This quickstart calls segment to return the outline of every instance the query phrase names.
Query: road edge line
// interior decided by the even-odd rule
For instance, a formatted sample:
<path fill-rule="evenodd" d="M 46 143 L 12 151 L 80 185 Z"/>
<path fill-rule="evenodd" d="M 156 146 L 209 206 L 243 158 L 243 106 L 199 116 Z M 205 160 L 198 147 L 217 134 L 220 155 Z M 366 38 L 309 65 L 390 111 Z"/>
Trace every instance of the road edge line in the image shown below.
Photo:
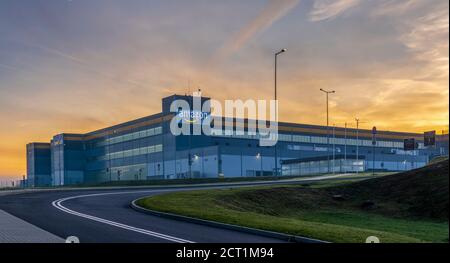
<path fill-rule="evenodd" d="M 72 210 L 60 204 L 65 201 L 82 197 L 97 195 L 101 195 L 103 194 L 93 194 L 91 195 L 85 195 L 73 196 L 62 198 L 55 200 L 51 203 L 53 207 L 62 211 L 69 214 L 87 219 L 119 228 L 151 236 L 158 238 L 167 240 L 178 243 L 196 243 L 189 240 L 176 237 L 141 228 L 135 227 L 121 223 L 91 215 L 86 214 Z M 121 194 L 119 193 L 104 193 L 103 195 L 112 194 Z"/>

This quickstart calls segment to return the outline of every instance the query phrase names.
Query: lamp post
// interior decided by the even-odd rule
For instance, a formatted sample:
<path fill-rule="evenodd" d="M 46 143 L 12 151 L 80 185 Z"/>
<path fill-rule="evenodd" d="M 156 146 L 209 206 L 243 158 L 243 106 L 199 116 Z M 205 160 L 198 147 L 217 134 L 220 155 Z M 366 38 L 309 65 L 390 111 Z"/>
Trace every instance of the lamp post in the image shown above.
<path fill-rule="evenodd" d="M 334 124 L 333 124 L 333 163 L 332 172 L 334 175 L 335 171 L 335 150 L 336 148 L 335 143 L 336 139 L 335 132 L 336 125 Z"/>
<path fill-rule="evenodd" d="M 347 158 L 347 122 L 345 123 L 344 138 L 344 159 L 346 162 Z"/>
<path fill-rule="evenodd" d="M 262 172 L 263 174 L 262 169 L 263 169 L 262 164 L 262 157 L 260 153 L 257 153 L 257 154 L 255 158 L 260 161 L 260 171 L 259 176 L 262 176 L 263 175 Z"/>
<path fill-rule="evenodd" d="M 276 104 L 276 106 L 278 106 L 277 99 L 277 56 L 287 51 L 287 49 L 281 49 L 280 51 L 276 52 L 274 58 L 275 58 L 274 71 L 274 97 Z M 275 176 L 278 176 L 278 160 L 277 149 L 277 145 L 276 143 L 274 149 L 275 155 Z M 275 120 L 278 126 L 278 115 L 277 108 L 279 107 L 275 107 Z"/>
<path fill-rule="evenodd" d="M 329 102 L 329 94 L 332 94 L 336 92 L 334 90 L 330 91 L 325 90 L 321 88 L 320 91 L 324 92 L 326 95 L 326 122 L 327 130 L 327 160 L 328 170 L 327 168 L 328 174 L 330 171 L 330 163 L 329 146 Z"/>
<path fill-rule="evenodd" d="M 358 173 L 359 169 L 359 163 L 358 165 L 359 161 L 359 126 L 360 120 L 359 118 L 355 118 L 356 124 L 356 162 L 357 166 L 356 173 Z"/>
<path fill-rule="evenodd" d="M 375 173 L 375 151 L 376 141 L 376 137 L 377 129 L 375 125 L 372 129 L 372 174 L 374 177 Z"/>

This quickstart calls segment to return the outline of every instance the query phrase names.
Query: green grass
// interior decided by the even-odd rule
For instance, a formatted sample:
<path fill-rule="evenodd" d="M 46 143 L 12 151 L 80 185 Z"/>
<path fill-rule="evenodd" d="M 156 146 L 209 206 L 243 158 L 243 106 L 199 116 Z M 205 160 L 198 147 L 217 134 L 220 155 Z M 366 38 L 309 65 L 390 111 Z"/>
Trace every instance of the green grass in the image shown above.
<path fill-rule="evenodd" d="M 232 204 L 224 205 L 224 201 L 231 196 L 251 189 L 234 189 L 232 190 L 209 190 L 186 192 L 172 193 L 139 200 L 138 204 L 147 208 L 165 212 L 180 214 L 193 217 L 268 230 L 321 239 L 334 242 L 364 242 L 365 238 L 371 235 L 377 236 L 384 242 L 448 242 L 448 222 L 432 222 L 424 220 L 412 220 L 398 219 L 366 213 L 360 213 L 348 210 L 329 211 L 325 210 L 288 212 L 283 214 L 277 214 L 270 210 L 256 212 L 232 206 Z"/>
<path fill-rule="evenodd" d="M 166 194 L 138 200 L 138 204 L 151 209 L 205 219 L 320 239 L 335 242 L 364 242 L 367 236 L 374 235 L 380 238 L 382 242 L 449 242 L 448 211 L 448 164 L 428 167 L 409 172 L 363 181 L 359 178 L 343 180 L 330 180 L 308 184 L 281 186 L 270 186 L 235 189 L 190 191 Z M 362 208 L 360 204 L 369 199 L 376 204 L 372 209 Z M 344 200 L 336 200 L 332 197 L 337 194 L 343 195 Z"/>

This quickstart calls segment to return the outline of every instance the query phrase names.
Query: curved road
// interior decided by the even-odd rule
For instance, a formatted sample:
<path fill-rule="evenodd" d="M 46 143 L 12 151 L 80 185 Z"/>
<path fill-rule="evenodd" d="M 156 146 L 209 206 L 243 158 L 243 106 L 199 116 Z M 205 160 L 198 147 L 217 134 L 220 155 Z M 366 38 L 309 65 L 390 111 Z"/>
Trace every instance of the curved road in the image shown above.
<path fill-rule="evenodd" d="M 193 187 L 161 188 L 101 190 L 46 191 L 30 193 L 9 195 L 0 197 L 0 208 L 5 211 L 64 239 L 69 236 L 77 236 L 82 243 L 91 242 L 175 242 L 228 243 L 238 242 L 242 243 L 281 242 L 281 240 L 250 234 L 164 218 L 141 213 L 130 208 L 130 204 L 134 199 L 168 192 L 183 191 L 196 189 L 240 187 L 254 185 L 281 184 L 317 181 L 336 177 L 337 176 L 327 177 L 267 182 L 225 184 L 212 186 Z"/>

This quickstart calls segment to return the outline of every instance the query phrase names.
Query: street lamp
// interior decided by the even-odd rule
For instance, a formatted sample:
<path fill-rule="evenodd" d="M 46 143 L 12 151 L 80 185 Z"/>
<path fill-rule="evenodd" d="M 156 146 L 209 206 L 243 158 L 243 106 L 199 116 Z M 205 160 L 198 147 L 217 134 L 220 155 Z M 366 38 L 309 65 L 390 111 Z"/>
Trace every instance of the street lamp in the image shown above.
<path fill-rule="evenodd" d="M 257 153 L 255 157 L 256 160 L 259 161 L 260 167 L 259 176 L 262 176 L 263 175 L 262 158 L 261 153 Z M 256 174 L 255 174 L 256 176 L 258 175 Z"/>
<path fill-rule="evenodd" d="M 274 77 L 274 95 L 276 103 L 277 105 L 277 99 L 277 56 L 287 51 L 288 50 L 284 48 L 279 51 L 275 53 L 275 58 Z M 277 148 L 277 144 L 275 144 L 275 149 L 274 147 L 275 155 L 275 176 L 278 176 L 278 163 Z M 277 123 L 278 126 L 278 118 L 277 107 L 275 107 L 275 120 Z"/>
<path fill-rule="evenodd" d="M 332 171 L 333 175 L 335 172 L 335 162 L 336 156 L 335 151 L 336 147 L 335 143 L 336 141 L 336 137 L 335 133 L 336 124 L 333 124 L 333 166 Z"/>
<path fill-rule="evenodd" d="M 329 94 L 334 94 L 335 92 L 334 90 L 330 91 L 325 90 L 321 88 L 320 87 L 320 91 L 324 92 L 326 95 L 326 115 L 327 137 L 327 156 L 328 170 L 328 174 L 330 171 L 330 163 L 329 146 Z"/>
<path fill-rule="evenodd" d="M 346 121 L 345 123 L 344 138 L 344 159 L 346 163 L 347 160 L 347 125 L 348 125 Z"/>
<path fill-rule="evenodd" d="M 359 128 L 360 120 L 359 118 L 355 118 L 356 124 L 356 160 L 357 168 L 356 173 L 358 173 L 359 169 Z"/>

